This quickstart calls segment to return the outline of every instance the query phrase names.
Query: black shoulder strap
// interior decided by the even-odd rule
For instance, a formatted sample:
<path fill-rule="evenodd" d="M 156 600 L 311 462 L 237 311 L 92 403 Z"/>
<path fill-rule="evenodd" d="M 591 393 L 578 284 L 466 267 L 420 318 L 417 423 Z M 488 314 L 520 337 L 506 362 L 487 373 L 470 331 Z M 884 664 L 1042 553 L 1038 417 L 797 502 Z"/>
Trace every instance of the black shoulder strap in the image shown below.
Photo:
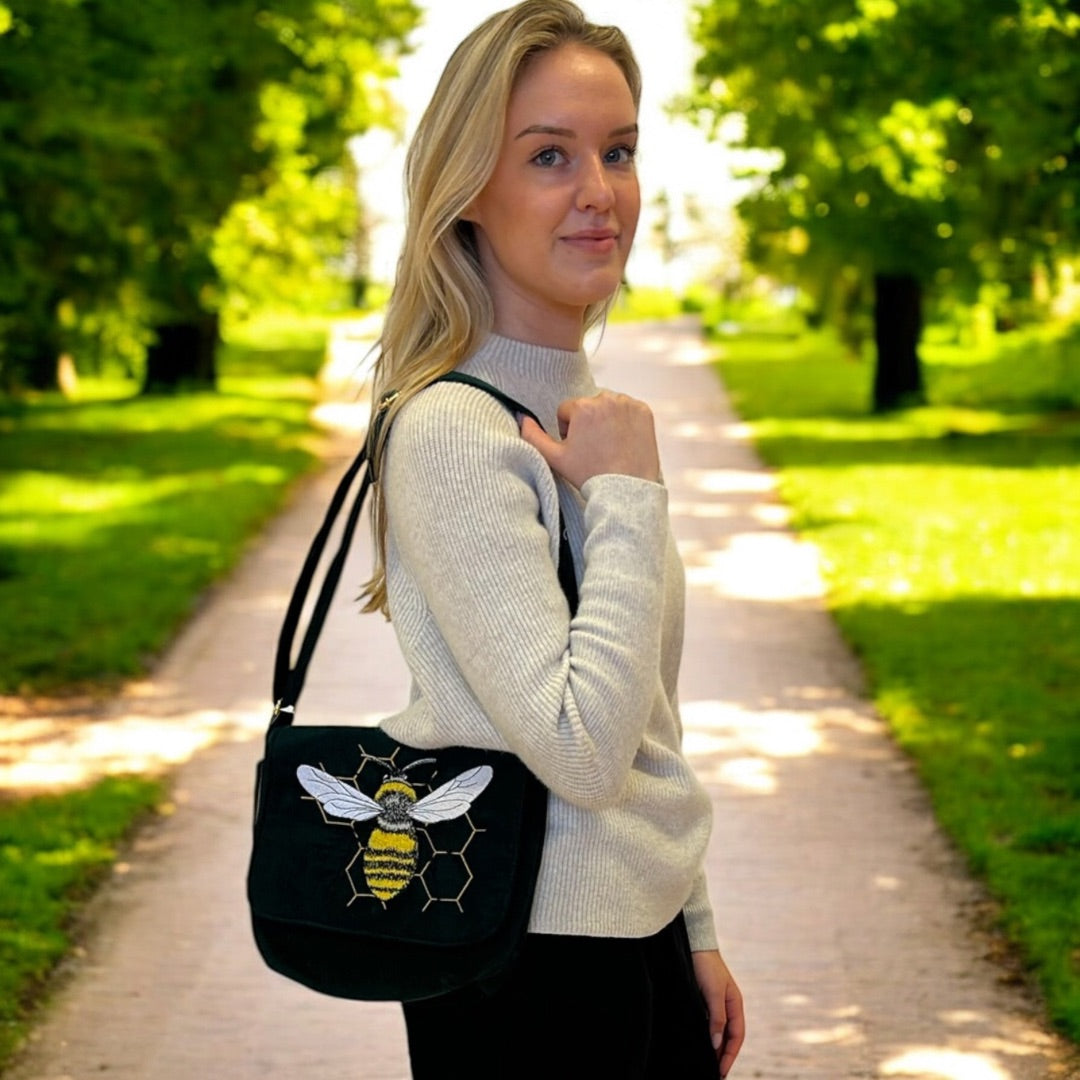
<path fill-rule="evenodd" d="M 273 676 L 273 698 L 275 705 L 271 728 L 291 724 L 296 704 L 302 691 L 308 668 L 345 564 L 362 508 L 374 479 L 369 451 L 386 404 L 394 398 L 392 393 L 385 396 L 373 419 L 373 429 L 335 490 L 322 523 L 313 540 L 290 599 L 279 636 Z M 334 526 L 358 477 L 359 486 L 347 514 L 337 549 L 325 572 L 295 660 L 292 653 L 303 609 Z M 578 595 L 572 555 L 560 510 L 560 546 L 558 575 L 572 615 L 577 611 Z M 533 412 L 483 380 L 455 371 L 434 380 L 466 384 L 489 394 L 511 411 L 539 421 Z"/>

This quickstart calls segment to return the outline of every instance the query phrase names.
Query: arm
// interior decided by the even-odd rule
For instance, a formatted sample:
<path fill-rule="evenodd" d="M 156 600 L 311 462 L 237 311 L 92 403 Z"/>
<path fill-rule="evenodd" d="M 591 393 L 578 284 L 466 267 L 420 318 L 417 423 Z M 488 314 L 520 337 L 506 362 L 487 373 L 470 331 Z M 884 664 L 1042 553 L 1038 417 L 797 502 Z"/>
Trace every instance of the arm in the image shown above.
<path fill-rule="evenodd" d="M 384 480 L 393 544 L 476 701 L 508 745 L 559 796 L 583 806 L 603 806 L 615 799 L 624 785 L 656 696 L 667 516 L 666 493 L 660 485 L 625 475 L 602 474 L 581 481 L 585 507 L 584 571 L 578 612 L 572 624 L 553 564 L 554 541 L 540 514 L 551 514 L 556 498 L 552 477 L 541 456 L 520 437 L 512 417 L 494 401 L 466 388 L 443 386 L 430 389 L 404 409 L 392 432 Z"/>

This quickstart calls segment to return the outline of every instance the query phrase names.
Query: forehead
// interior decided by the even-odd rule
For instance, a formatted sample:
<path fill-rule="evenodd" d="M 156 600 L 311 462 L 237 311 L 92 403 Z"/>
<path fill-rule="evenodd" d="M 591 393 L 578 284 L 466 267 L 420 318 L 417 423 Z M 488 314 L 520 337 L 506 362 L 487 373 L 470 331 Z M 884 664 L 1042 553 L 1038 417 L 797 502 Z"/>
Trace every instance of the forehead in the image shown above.
<path fill-rule="evenodd" d="M 507 110 L 508 119 L 513 123 L 518 118 L 535 118 L 533 114 L 578 108 L 593 112 L 600 109 L 621 111 L 631 120 L 637 116 L 630 88 L 623 72 L 616 62 L 607 54 L 582 45 L 569 44 L 544 52 L 533 58 L 519 76 L 512 91 Z"/>

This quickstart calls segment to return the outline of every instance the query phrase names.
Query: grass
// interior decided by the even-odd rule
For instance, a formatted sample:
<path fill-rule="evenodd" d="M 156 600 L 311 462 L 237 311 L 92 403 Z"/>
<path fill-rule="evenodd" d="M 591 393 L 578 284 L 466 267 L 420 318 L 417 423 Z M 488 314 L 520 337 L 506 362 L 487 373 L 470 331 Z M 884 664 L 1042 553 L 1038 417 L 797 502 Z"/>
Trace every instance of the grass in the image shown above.
<path fill-rule="evenodd" d="M 118 847 L 136 822 L 161 802 L 161 783 L 149 779 L 112 777 L 82 791 L 0 804 L 0 1069 L 25 1034 L 28 1020 L 51 971 L 71 946 L 74 917 L 80 905 L 114 863 Z"/>
<path fill-rule="evenodd" d="M 1053 1023 L 1080 1042 L 1080 411 L 1080 338 L 1046 333 L 1018 338 L 995 351 L 937 342 L 924 350 L 930 406 L 881 417 L 867 416 L 871 366 L 849 360 L 826 335 L 791 338 L 736 336 L 719 343 L 719 365 L 739 413 L 750 421 L 763 458 L 779 469 L 782 494 L 795 511 L 795 526 L 821 550 L 831 606 L 843 632 L 864 662 L 877 705 L 920 770 L 941 822 L 1000 903 L 1000 922 L 1041 984 Z"/>
<path fill-rule="evenodd" d="M 308 416 L 314 393 L 313 375 L 322 359 L 322 342 L 309 328 L 281 326 L 261 337 L 246 327 L 247 338 L 222 350 L 220 392 L 153 398 L 134 397 L 134 387 L 119 381 L 84 384 L 79 401 L 48 395 L 32 401 L 0 402 L 0 613 L 0 694 L 51 693 L 89 684 L 102 688 L 144 671 L 192 609 L 200 593 L 234 564 L 249 537 L 279 506 L 290 482 L 313 464 Z"/>

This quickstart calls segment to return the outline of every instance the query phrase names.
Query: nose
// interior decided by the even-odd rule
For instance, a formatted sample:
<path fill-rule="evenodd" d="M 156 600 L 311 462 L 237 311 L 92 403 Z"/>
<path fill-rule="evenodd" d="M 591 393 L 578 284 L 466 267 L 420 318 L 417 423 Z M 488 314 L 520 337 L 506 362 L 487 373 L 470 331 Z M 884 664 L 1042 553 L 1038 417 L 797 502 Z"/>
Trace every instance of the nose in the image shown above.
<path fill-rule="evenodd" d="M 609 174 L 602 159 L 598 156 L 588 156 L 583 163 L 577 195 L 577 205 L 579 210 L 608 211 L 614 203 L 614 194 Z"/>

